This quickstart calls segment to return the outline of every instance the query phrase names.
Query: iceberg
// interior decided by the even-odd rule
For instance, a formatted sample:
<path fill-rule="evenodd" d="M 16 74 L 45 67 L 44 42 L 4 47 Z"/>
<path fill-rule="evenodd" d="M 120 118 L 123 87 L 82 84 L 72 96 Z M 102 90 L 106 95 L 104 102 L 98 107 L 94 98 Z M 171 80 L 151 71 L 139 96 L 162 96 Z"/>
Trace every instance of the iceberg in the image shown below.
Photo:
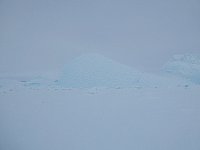
<path fill-rule="evenodd" d="M 84 88 L 103 87 L 131 87 L 131 86 L 139 84 L 141 80 L 141 73 L 133 69 L 132 68 L 117 62 L 98 54 L 86 54 L 74 59 L 70 63 L 66 65 L 62 75 L 59 81 L 60 85 L 72 88 Z"/>
<path fill-rule="evenodd" d="M 175 55 L 172 60 L 171 60 L 167 63 L 164 66 L 164 72 L 170 75 L 178 77 L 183 78 L 192 82 L 196 84 L 200 84 L 200 57 L 190 54 L 185 54 L 183 55 Z"/>
<path fill-rule="evenodd" d="M 176 80 L 166 77 L 152 74 L 138 71 L 133 68 L 130 67 L 117 62 L 98 54 L 86 54 L 88 55 L 83 55 L 77 58 L 76 58 L 66 65 L 62 74 L 59 80 L 58 79 L 58 84 L 64 87 L 71 88 L 92 88 L 96 87 L 105 88 L 118 88 L 147 87 L 161 87 L 182 86 L 186 86 L 184 85 L 188 83 L 184 81 L 186 80 Z"/>

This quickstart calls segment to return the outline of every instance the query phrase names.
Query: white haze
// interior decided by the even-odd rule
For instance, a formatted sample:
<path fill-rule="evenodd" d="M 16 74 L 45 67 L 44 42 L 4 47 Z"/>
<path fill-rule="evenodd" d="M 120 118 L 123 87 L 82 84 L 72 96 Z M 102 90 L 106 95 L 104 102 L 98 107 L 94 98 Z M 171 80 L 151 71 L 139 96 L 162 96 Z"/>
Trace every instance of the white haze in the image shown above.
<path fill-rule="evenodd" d="M 162 0 L 127 0 L 123 1 L 115 0 L 75 0 L 7 0 L 0 0 L 0 72 L 3 73 L 7 72 L 12 73 L 35 71 L 54 70 L 62 67 L 65 63 L 82 54 L 92 52 L 96 52 L 125 64 L 141 70 L 150 71 L 157 71 L 173 55 L 179 53 L 189 53 L 200 54 L 200 22 L 199 18 L 200 10 L 200 2 L 197 0 L 170 0 L 166 1 Z"/>
<path fill-rule="evenodd" d="M 200 53 L 200 0 L 195 0 L 0 0 L 0 150 L 200 150 L 200 57 L 196 56 Z M 87 53 L 97 53 L 91 55 Z"/>

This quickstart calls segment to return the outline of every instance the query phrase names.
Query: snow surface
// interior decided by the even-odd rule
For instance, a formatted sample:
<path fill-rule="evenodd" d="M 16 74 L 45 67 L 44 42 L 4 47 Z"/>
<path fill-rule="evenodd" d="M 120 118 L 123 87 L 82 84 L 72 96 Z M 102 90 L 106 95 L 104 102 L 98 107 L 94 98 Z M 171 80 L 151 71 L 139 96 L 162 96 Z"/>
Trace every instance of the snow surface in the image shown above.
<path fill-rule="evenodd" d="M 200 94 L 200 88 L 196 87 L 182 88 L 184 87 L 168 88 L 138 88 L 122 89 L 92 89 L 88 90 L 72 89 L 46 89 L 34 90 L 21 87 L 16 91 L 11 91 L 0 94 L 0 150 L 60 150 L 64 149 L 75 150 L 100 150 L 104 149 L 111 150 L 123 150 L 121 149 L 131 150 L 135 149 L 140 150 L 198 150 L 200 149 Z"/>
<path fill-rule="evenodd" d="M 50 78 L 42 76 L 34 76 L 30 77 L 22 76 L 0 76 L 0 150 L 123 150 L 200 150 L 200 84 L 194 84 L 197 80 L 191 80 L 193 83 L 190 82 L 191 76 L 185 76 L 188 70 L 186 69 L 183 75 L 176 73 L 176 77 L 156 75 L 137 71 L 131 68 L 99 55 L 91 54 L 79 57 L 68 64 L 60 78 Z M 170 73 L 178 72 L 183 63 L 185 67 L 190 64 L 193 68 L 189 75 L 194 74 L 194 66 L 199 66 L 196 57 L 191 64 L 191 58 L 183 59 L 182 56 L 176 56 L 175 60 L 168 63 L 175 66 Z"/>

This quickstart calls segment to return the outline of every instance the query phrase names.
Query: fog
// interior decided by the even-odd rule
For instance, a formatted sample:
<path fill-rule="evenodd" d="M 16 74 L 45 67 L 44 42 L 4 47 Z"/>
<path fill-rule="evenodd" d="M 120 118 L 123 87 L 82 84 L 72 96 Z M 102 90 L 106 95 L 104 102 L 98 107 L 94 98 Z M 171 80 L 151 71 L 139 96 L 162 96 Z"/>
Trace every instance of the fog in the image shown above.
<path fill-rule="evenodd" d="M 0 150 L 109 150 L 200 150 L 200 91 L 200 55 L 200 31 L 200 0 L 0 0 Z M 177 55 L 172 60 L 174 54 L 185 54 Z"/>
<path fill-rule="evenodd" d="M 98 53 L 115 60 L 138 69 L 146 71 L 158 71 L 166 61 L 170 59 L 174 54 L 183 53 L 189 53 L 200 54 L 200 21 L 199 17 L 200 11 L 200 0 L 170 0 L 166 1 L 162 0 L 107 0 L 43 0 L 0 0 L 0 73 L 13 73 L 33 71 L 41 71 L 61 69 L 65 63 L 82 54 L 94 52 Z"/>

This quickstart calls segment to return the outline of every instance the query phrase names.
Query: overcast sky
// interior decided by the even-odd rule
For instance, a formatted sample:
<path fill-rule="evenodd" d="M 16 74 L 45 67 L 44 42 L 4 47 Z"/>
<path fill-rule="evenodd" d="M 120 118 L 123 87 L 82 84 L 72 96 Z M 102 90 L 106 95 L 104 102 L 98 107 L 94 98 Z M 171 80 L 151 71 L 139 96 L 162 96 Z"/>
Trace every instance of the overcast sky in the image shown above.
<path fill-rule="evenodd" d="M 96 52 L 141 70 L 152 71 L 158 70 L 173 54 L 182 53 L 191 53 L 200 54 L 200 0 L 0 0 L 0 72 L 17 72 L 32 71 L 53 70 L 61 67 L 67 62 L 75 57 L 85 53 Z"/>

